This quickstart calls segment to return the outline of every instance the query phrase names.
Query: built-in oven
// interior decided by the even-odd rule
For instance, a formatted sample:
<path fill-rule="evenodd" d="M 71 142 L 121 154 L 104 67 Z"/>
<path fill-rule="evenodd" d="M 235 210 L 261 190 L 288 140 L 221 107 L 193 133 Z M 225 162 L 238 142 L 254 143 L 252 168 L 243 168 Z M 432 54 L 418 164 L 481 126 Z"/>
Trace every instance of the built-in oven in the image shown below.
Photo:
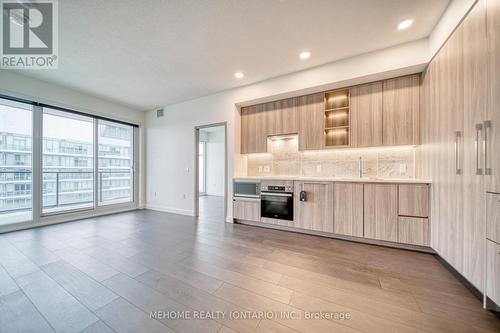
<path fill-rule="evenodd" d="M 260 198 L 260 188 L 261 184 L 259 180 L 241 179 L 235 179 L 233 182 L 233 196 L 235 197 L 258 198 Z"/>
<path fill-rule="evenodd" d="M 260 193 L 261 201 L 261 217 L 265 217 L 269 218 L 286 220 L 293 221 L 294 218 L 293 213 L 293 186 L 270 185 L 268 186 L 263 186 Z"/>

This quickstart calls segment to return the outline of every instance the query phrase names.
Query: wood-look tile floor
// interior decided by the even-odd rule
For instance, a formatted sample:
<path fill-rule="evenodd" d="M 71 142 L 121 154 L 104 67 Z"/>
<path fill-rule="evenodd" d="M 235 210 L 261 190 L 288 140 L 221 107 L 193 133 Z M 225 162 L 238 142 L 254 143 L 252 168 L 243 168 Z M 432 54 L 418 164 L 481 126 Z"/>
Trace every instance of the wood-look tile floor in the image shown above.
<path fill-rule="evenodd" d="M 0 235 L 0 332 L 292 332 L 500 332 L 500 321 L 490 313 L 482 309 L 479 301 L 431 255 L 248 226 L 223 223 L 223 218 L 195 218 L 146 210 L 125 213 Z M 165 315 L 196 314 L 208 317 L 189 320 L 177 318 L 150 319 L 150 311 L 164 311 Z M 310 315 L 344 315 L 350 318 L 306 319 Z M 245 319 L 230 316 L 252 315 Z M 250 311 L 267 311 L 264 314 Z"/>

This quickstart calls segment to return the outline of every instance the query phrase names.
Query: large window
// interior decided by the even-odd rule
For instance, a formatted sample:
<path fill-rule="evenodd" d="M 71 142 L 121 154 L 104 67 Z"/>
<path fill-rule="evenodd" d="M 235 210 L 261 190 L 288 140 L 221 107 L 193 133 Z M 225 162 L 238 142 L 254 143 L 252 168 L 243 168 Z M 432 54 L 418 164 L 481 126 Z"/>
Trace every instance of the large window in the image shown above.
<path fill-rule="evenodd" d="M 26 221 L 32 219 L 32 106 L 28 104 L 14 102 L 3 99 L 0 99 L 0 225 Z"/>
<path fill-rule="evenodd" d="M 135 165 L 137 141 L 137 126 L 79 112 L 27 101 L 0 96 L 0 229 L 7 224 L 36 221 L 51 221 L 51 215 L 86 210 L 107 210 L 106 206 L 117 204 L 130 209 L 136 198 L 137 177 Z"/>
<path fill-rule="evenodd" d="M 98 185 L 99 189 L 98 202 L 101 205 L 133 201 L 134 186 L 133 157 L 133 127 L 109 121 L 99 120 L 98 133 Z"/>
<path fill-rule="evenodd" d="M 94 124 L 93 118 L 55 110 L 48 108 L 43 108 L 43 165 L 42 190 L 43 213 L 48 213 L 79 209 L 92 208 L 94 204 Z"/>

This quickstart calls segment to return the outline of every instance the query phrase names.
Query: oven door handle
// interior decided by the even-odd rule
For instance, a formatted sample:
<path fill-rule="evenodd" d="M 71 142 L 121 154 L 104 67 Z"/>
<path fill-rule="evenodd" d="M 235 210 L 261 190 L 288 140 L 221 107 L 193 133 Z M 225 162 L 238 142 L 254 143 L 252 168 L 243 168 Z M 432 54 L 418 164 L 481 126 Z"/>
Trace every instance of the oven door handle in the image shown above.
<path fill-rule="evenodd" d="M 293 195 L 294 194 L 288 193 L 282 193 L 266 192 L 261 192 L 261 196 L 273 196 L 288 197 L 292 197 Z"/>

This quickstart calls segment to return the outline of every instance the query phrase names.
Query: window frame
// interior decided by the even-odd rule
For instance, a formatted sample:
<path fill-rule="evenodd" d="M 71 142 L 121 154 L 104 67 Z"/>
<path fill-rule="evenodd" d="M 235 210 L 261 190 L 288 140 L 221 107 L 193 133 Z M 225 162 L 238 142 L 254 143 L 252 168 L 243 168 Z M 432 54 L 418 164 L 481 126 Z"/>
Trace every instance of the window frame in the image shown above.
<path fill-rule="evenodd" d="M 32 168 L 31 194 L 32 208 L 31 220 L 26 220 L 0 226 L 0 232 L 7 230 L 15 230 L 32 226 L 63 222 L 80 218 L 85 218 L 111 212 L 116 212 L 137 209 L 139 205 L 140 186 L 139 181 L 140 178 L 139 161 L 140 156 L 139 151 L 140 147 L 139 138 L 139 125 L 111 118 L 65 108 L 0 94 L 0 99 L 27 104 L 32 106 L 32 132 L 31 134 Z M 95 176 L 98 171 L 98 120 L 103 120 L 132 127 L 132 173 L 132 188 L 131 201 L 98 205 L 98 187 L 94 184 L 93 193 L 93 207 L 72 209 L 42 213 L 43 197 L 43 123 L 43 107 L 60 111 L 89 117 L 93 119 L 93 131 L 94 183 L 99 179 Z"/>

